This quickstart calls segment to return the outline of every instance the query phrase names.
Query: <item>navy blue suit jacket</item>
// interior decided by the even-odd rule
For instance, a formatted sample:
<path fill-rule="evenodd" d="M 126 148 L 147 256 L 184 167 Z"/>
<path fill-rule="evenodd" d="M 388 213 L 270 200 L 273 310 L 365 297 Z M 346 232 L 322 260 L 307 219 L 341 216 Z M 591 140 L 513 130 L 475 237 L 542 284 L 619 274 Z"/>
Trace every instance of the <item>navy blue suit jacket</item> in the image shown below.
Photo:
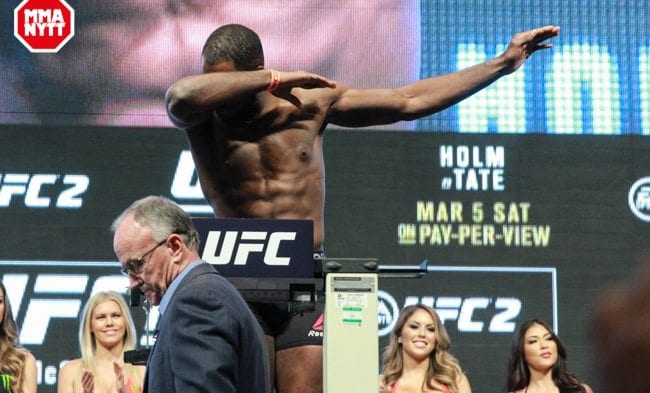
<path fill-rule="evenodd" d="M 160 319 L 157 339 L 149 358 L 144 391 L 153 393 L 166 392 L 190 393 L 194 392 L 225 393 L 268 393 L 268 360 L 263 332 L 249 308 L 235 287 L 219 274 L 212 265 L 205 263 L 195 267 L 183 278 L 173 295 L 167 309 Z"/>

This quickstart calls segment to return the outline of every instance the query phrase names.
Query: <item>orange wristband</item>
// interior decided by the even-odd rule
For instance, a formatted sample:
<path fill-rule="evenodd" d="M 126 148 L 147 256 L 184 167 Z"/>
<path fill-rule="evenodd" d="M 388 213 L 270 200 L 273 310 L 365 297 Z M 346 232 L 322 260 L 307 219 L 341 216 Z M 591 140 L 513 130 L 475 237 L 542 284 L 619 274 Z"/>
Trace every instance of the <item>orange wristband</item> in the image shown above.
<path fill-rule="evenodd" d="M 268 91 L 271 92 L 275 91 L 279 86 L 280 84 L 280 75 L 278 71 L 271 69 L 271 79 L 269 84 L 267 88 Z"/>

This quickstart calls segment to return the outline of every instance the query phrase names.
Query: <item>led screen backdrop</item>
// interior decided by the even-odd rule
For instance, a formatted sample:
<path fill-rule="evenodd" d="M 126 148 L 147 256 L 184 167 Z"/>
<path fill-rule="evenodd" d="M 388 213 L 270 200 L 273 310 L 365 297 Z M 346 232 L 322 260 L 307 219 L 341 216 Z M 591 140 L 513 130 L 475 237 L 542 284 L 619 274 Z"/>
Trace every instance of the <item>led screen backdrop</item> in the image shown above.
<path fill-rule="evenodd" d="M 646 250 L 650 227 L 650 140 L 641 136 L 615 136 L 473 135 L 329 130 L 325 138 L 328 185 L 326 213 L 326 251 L 330 257 L 376 257 L 381 264 L 416 264 L 428 259 L 430 272 L 422 279 L 381 279 L 380 284 L 380 346 L 386 345 L 386 336 L 402 306 L 420 301 L 437 307 L 451 335 L 453 347 L 477 392 L 492 392 L 502 387 L 511 336 L 517 322 L 538 315 L 556 328 L 568 349 L 571 368 L 597 385 L 590 322 L 593 300 L 610 284 L 626 277 Z M 135 199 L 152 193 L 170 196 L 196 217 L 206 210 L 182 133 L 171 129 L 150 129 L 5 126 L 0 132 L 0 270 L 4 281 L 11 283 L 10 296 L 27 345 L 41 362 L 41 391 L 53 391 L 56 368 L 61 361 L 78 355 L 76 347 L 77 312 L 90 294 L 100 288 L 126 289 L 126 280 L 118 274 L 109 227 L 114 217 Z M 138 330 L 144 343 L 148 334 L 143 310 L 135 309 Z"/>
<path fill-rule="evenodd" d="M 177 78 L 200 71 L 200 50 L 205 39 L 218 24 L 243 22 L 261 34 L 268 68 L 313 71 L 354 87 L 397 87 L 423 77 L 452 72 L 500 54 L 514 33 L 549 24 L 562 26 L 551 50 L 535 54 L 523 68 L 452 108 L 418 121 L 393 124 L 388 129 L 416 133 L 328 130 L 324 141 L 327 172 L 326 251 L 330 257 L 375 257 L 383 264 L 417 264 L 426 259 L 430 265 L 428 276 L 418 280 L 381 279 L 378 322 L 382 347 L 401 307 L 418 302 L 436 306 L 452 338 L 452 351 L 460 360 L 476 393 L 505 391 L 505 367 L 515 323 L 531 317 L 543 317 L 558 331 L 567 348 L 570 368 L 599 391 L 590 321 L 593 302 L 605 287 L 625 277 L 646 253 L 650 222 L 650 93 L 650 8 L 646 1 L 570 0 L 491 2 L 473 0 L 333 1 L 263 1 L 255 0 L 188 2 L 67 0 L 75 12 L 75 35 L 55 54 L 32 54 L 14 37 L 13 14 L 20 1 L 12 0 L 0 4 L 0 277 L 7 286 L 25 345 L 38 357 L 39 391 L 54 392 L 60 362 L 78 356 L 76 340 L 78 310 L 94 290 L 110 288 L 123 292 L 127 283 L 117 272 L 109 226 L 114 217 L 133 200 L 149 194 L 163 194 L 175 200 L 193 216 L 209 216 L 183 133 L 171 129 L 162 103 L 165 90 Z M 133 308 L 141 345 L 147 344 L 156 316 L 155 309 L 147 322 L 143 309 Z"/>
<path fill-rule="evenodd" d="M 165 91 L 172 82 L 182 76 L 200 72 L 200 50 L 209 33 L 219 25 L 236 22 L 250 26 L 259 33 L 266 50 L 266 66 L 286 70 L 302 69 L 320 73 L 341 83 L 357 87 L 396 87 L 423 77 L 451 72 L 499 55 L 514 33 L 549 24 L 561 26 L 561 35 L 553 40 L 554 49 L 536 54 L 522 69 L 448 111 L 417 122 L 396 124 L 394 128 L 407 130 L 467 132 L 593 134 L 650 134 L 650 37 L 647 22 L 650 11 L 645 0 L 631 0 L 621 3 L 610 0 L 491 1 L 465 0 L 376 0 L 368 2 L 332 1 L 241 1 L 165 2 L 142 0 L 99 1 L 95 0 L 67 0 L 76 13 L 75 35 L 55 54 L 32 54 L 13 35 L 13 10 L 21 1 L 9 0 L 0 4 L 0 87 L 0 123 L 87 124 L 138 126 L 170 126 L 161 102 Z"/>

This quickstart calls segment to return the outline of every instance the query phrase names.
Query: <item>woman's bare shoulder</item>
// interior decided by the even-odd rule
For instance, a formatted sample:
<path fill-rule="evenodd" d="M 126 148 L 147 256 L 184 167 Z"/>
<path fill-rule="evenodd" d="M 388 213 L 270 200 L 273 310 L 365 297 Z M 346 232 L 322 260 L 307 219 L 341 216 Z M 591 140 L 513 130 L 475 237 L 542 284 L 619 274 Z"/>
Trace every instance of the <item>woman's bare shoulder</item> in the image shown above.
<path fill-rule="evenodd" d="M 61 372 L 72 373 L 73 373 L 80 370 L 82 366 L 82 364 L 81 359 L 72 359 L 64 364 L 61 368 Z"/>

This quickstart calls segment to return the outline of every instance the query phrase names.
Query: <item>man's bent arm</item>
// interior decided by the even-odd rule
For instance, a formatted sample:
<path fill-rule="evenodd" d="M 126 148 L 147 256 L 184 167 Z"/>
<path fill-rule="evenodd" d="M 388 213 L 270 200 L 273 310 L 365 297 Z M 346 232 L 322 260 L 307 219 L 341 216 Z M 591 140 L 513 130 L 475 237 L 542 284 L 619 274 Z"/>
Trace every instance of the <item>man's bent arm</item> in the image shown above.
<path fill-rule="evenodd" d="M 331 123 L 346 126 L 357 127 L 380 124 L 387 124 L 402 120 L 413 120 L 442 110 L 457 103 L 484 88 L 501 77 L 517 70 L 534 51 L 552 47 L 541 42 L 559 34 L 559 27 L 547 26 L 525 32 L 516 34 L 503 54 L 493 59 L 457 72 L 425 79 L 396 89 L 375 89 L 365 90 L 351 89 L 343 91 L 330 109 L 328 119 Z"/>
<path fill-rule="evenodd" d="M 254 71 L 213 72 L 182 78 L 171 86 L 166 93 L 165 101 L 169 117 L 176 126 L 186 130 L 207 121 L 211 115 L 212 111 L 221 107 L 236 108 L 243 105 L 250 105 L 250 100 L 254 94 L 267 90 L 272 85 L 272 72 L 276 73 L 274 90 L 282 91 L 297 87 L 308 89 L 317 88 L 334 88 L 336 84 L 322 76 L 301 71 L 281 72 L 261 69 Z"/>
<path fill-rule="evenodd" d="M 167 91 L 165 97 L 165 103 L 169 117 L 176 126 L 183 129 L 188 129 L 209 119 L 213 110 L 221 106 L 228 105 L 237 107 L 243 99 L 266 89 L 269 85 L 271 77 L 271 70 L 257 70 L 252 71 L 212 72 L 183 78 L 174 83 Z"/>

